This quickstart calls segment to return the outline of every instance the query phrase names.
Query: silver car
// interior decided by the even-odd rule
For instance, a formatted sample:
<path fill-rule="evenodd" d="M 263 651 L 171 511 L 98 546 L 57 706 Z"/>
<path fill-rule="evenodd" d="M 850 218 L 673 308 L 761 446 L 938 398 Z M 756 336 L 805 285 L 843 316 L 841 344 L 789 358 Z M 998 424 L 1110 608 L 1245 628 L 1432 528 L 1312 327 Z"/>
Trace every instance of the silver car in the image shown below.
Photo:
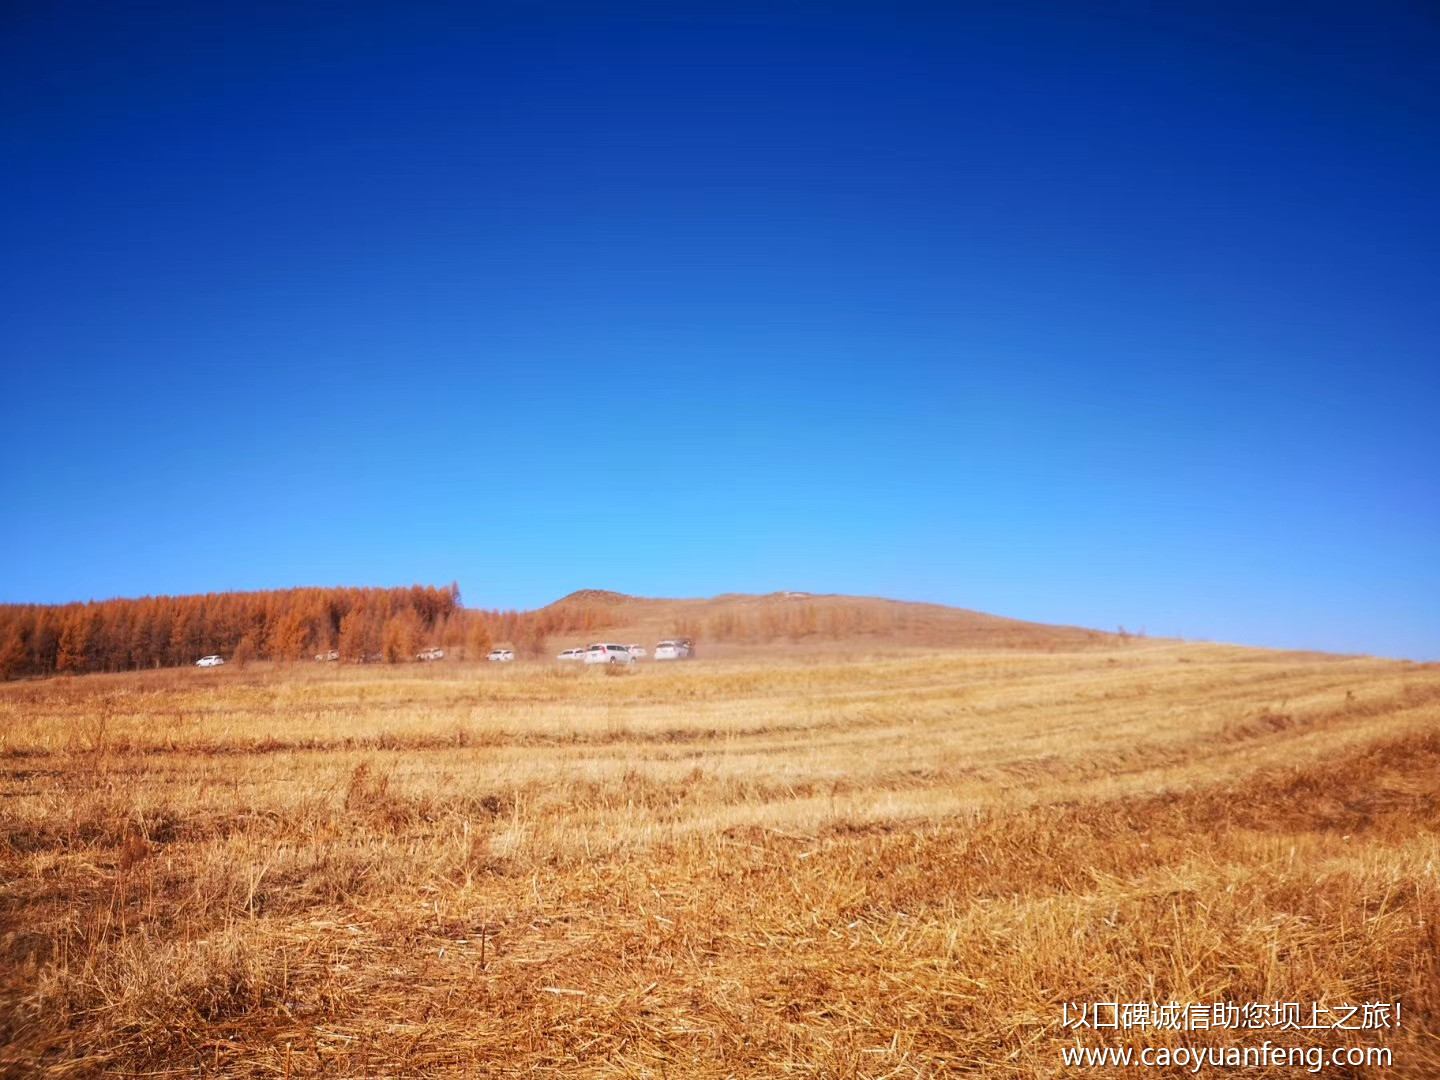
<path fill-rule="evenodd" d="M 590 645 L 585 652 L 585 664 L 629 664 L 633 662 L 633 658 L 625 645 L 603 643 Z"/>
<path fill-rule="evenodd" d="M 689 637 L 663 640 L 657 644 L 654 655 L 655 661 L 668 660 L 687 659 L 692 658 L 694 653 L 692 641 Z"/>

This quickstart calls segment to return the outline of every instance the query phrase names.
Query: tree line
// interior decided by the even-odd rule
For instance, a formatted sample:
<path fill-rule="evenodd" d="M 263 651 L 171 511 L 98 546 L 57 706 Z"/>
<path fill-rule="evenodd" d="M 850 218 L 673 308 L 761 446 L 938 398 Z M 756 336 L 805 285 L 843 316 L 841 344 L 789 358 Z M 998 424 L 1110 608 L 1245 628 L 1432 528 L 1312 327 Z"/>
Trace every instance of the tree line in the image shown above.
<path fill-rule="evenodd" d="M 193 664 L 201 656 L 217 654 L 232 662 L 254 660 L 296 661 L 334 652 L 341 661 L 397 663 L 413 659 L 419 650 L 435 645 L 463 656 L 480 657 L 498 643 L 508 644 L 525 654 L 542 655 L 549 635 L 606 626 L 603 606 L 566 604 L 529 612 L 465 609 L 456 583 L 446 586 L 303 588 L 181 596 L 160 596 L 58 605 L 0 604 L 0 678 L 67 673 L 112 672 Z"/>

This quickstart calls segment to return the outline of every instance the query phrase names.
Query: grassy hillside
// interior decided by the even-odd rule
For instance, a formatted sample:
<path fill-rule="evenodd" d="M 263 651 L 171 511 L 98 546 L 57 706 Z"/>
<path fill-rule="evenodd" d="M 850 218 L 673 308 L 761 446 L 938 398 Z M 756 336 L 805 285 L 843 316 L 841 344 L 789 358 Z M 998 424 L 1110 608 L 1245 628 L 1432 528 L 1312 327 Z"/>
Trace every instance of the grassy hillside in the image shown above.
<path fill-rule="evenodd" d="M 576 617 L 582 612 L 613 641 L 641 643 L 649 648 L 658 640 L 678 633 L 692 636 L 704 650 L 730 656 L 760 645 L 783 644 L 811 651 L 860 646 L 986 649 L 1076 649 L 1110 643 L 1113 636 L 1093 630 L 1026 622 L 948 606 L 865 597 L 784 592 L 763 595 L 727 594 L 705 599 L 650 599 L 599 590 L 581 590 L 539 611 L 572 625 L 587 621 Z M 548 642 L 556 649 L 589 643 L 584 630 L 552 634 Z"/>
<path fill-rule="evenodd" d="M 1064 1047 L 1282 1045 L 1389 1049 L 1392 1068 L 1327 1067 L 1324 1075 L 1430 1077 L 1440 1074 L 1440 666 L 1135 641 L 1086 651 L 893 651 L 868 657 L 791 653 L 606 672 L 553 664 L 247 667 L 28 681 L 0 686 L 0 1068 L 8 1075 L 396 1076 L 422 1075 L 998 1077 L 1194 1075 L 1182 1068 L 1065 1067 Z M 1072 1030 L 1063 1026 L 1067 1002 L 1246 1003 L 1403 1003 L 1398 1026 L 1360 1030 Z M 1281 1077 L 1304 1070 L 1266 1066 L 1239 1075 Z"/>

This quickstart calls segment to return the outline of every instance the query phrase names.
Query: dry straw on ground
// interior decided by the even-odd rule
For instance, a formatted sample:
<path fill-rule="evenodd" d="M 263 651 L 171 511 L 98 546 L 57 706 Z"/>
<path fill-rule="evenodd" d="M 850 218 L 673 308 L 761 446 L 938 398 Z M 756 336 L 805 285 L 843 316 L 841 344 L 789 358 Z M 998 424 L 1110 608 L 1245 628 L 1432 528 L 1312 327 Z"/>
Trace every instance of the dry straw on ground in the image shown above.
<path fill-rule="evenodd" d="M 1064 1001 L 1403 1002 L 1402 1025 L 1383 1031 L 1289 1033 L 1301 1045 L 1388 1045 L 1395 1065 L 1379 1073 L 1328 1067 L 1323 1075 L 1439 1076 L 1440 1012 L 1440 667 L 1141 641 L 1082 652 L 924 652 L 650 665 L 618 679 L 555 665 L 428 665 L 397 669 L 316 666 L 98 676 L 0 685 L 0 1070 L 9 1075 L 888 1077 L 1060 1077 Z M 1256 1045 L 1276 1032 L 1090 1033 L 1090 1044 Z M 1235 1075 L 1289 1076 L 1293 1069 L 1249 1069 Z"/>

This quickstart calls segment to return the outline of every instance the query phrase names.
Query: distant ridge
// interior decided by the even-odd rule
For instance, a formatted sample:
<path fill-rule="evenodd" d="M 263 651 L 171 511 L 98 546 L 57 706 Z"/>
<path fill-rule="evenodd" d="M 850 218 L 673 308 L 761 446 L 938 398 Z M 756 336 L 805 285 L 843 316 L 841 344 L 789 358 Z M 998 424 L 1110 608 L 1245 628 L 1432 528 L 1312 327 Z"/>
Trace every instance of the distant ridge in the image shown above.
<path fill-rule="evenodd" d="M 618 592 L 600 589 L 579 589 L 545 606 L 552 608 L 576 604 L 615 604 L 633 600 L 637 598 Z"/>
<path fill-rule="evenodd" d="M 608 590 L 586 588 L 570 593 L 540 611 L 556 613 L 586 611 L 588 628 L 604 627 L 607 637 L 644 643 L 679 634 L 692 637 L 712 656 L 717 645 L 725 652 L 780 645 L 829 648 L 855 645 L 1060 650 L 1095 647 L 1111 642 L 1114 636 L 1094 629 L 1033 623 L 945 605 L 867 597 L 785 590 L 762 595 L 729 593 L 706 598 L 645 598 Z M 551 648 L 578 646 L 585 631 L 575 629 L 572 642 L 563 632 L 549 635 Z"/>

